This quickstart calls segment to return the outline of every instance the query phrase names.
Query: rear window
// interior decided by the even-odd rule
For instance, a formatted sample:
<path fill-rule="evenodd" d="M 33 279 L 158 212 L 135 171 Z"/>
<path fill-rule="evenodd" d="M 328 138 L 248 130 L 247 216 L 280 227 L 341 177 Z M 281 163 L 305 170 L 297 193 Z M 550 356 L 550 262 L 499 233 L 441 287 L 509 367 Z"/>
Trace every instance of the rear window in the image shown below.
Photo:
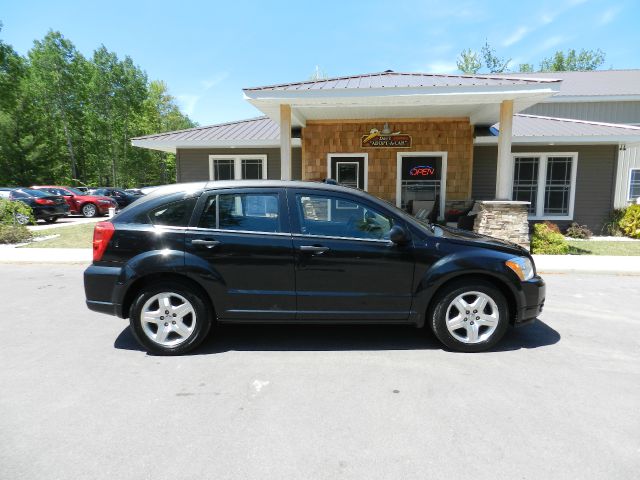
<path fill-rule="evenodd" d="M 23 194 L 22 197 L 23 199 L 25 196 L 32 197 L 45 197 L 50 195 L 50 193 L 49 192 L 45 192 L 38 190 L 33 189 L 29 189 L 23 188 L 25 189 L 14 190 L 14 197 L 16 192 L 19 192 Z"/>

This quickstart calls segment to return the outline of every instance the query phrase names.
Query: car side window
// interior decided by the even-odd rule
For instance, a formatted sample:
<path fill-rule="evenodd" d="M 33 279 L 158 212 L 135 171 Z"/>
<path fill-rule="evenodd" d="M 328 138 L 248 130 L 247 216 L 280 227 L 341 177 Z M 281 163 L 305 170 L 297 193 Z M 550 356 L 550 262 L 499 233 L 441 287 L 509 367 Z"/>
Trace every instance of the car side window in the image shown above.
<path fill-rule="evenodd" d="M 298 194 L 296 200 L 300 226 L 302 234 L 320 236 L 332 236 L 365 239 L 388 240 L 390 231 L 393 225 L 393 219 L 357 201 L 347 200 L 330 196 Z"/>
<path fill-rule="evenodd" d="M 147 221 L 144 221 L 144 217 L 140 216 L 136 219 L 138 223 L 151 223 L 154 225 L 184 227 L 188 226 L 197 198 L 188 198 L 182 200 L 157 207 L 149 211 L 147 217 Z"/>
<path fill-rule="evenodd" d="M 228 194 L 211 195 L 206 201 L 205 206 L 198 224 L 199 228 L 205 228 L 225 230 L 234 230 L 273 233 L 281 231 L 280 225 L 278 201 L 278 194 L 248 193 L 232 193 Z"/>

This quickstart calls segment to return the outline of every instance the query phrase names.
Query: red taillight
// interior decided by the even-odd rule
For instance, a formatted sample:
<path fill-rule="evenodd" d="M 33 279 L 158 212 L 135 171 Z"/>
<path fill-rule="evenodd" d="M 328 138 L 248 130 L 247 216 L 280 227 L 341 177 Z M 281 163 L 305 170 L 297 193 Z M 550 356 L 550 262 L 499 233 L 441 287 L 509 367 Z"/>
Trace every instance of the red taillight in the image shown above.
<path fill-rule="evenodd" d="M 55 203 L 54 201 L 49 199 L 43 198 L 36 198 L 35 201 L 37 204 L 44 205 L 54 205 Z"/>
<path fill-rule="evenodd" d="M 115 231 L 114 225 L 111 222 L 106 221 L 97 223 L 94 229 L 93 242 L 93 261 L 100 261 Z"/>

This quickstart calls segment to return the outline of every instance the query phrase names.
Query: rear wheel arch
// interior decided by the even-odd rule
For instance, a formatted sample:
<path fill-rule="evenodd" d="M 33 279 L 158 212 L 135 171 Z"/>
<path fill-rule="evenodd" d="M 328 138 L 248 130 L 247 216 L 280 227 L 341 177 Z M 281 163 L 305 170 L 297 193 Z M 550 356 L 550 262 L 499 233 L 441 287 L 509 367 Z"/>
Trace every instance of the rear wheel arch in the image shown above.
<path fill-rule="evenodd" d="M 472 286 L 474 281 L 481 281 L 490 283 L 503 294 L 507 302 L 509 313 L 509 323 L 513 325 L 515 321 L 518 307 L 516 297 L 512 289 L 508 286 L 506 282 L 495 276 L 489 274 L 475 273 L 468 273 L 454 276 L 448 279 L 439 285 L 429 300 L 425 312 L 425 319 L 428 320 L 430 312 L 441 294 L 451 288 L 452 285 L 459 283 L 468 283 Z M 424 324 L 427 325 L 429 321 L 425 321 Z"/>
<path fill-rule="evenodd" d="M 129 318 L 132 304 L 137 296 L 144 288 L 156 283 L 163 283 L 174 282 L 180 284 L 189 288 L 193 293 L 197 293 L 210 310 L 212 321 L 216 318 L 214 305 L 210 296 L 202 286 L 196 281 L 184 275 L 175 273 L 155 272 L 137 279 L 132 284 L 127 290 L 123 299 L 122 306 L 122 314 L 123 318 Z"/>

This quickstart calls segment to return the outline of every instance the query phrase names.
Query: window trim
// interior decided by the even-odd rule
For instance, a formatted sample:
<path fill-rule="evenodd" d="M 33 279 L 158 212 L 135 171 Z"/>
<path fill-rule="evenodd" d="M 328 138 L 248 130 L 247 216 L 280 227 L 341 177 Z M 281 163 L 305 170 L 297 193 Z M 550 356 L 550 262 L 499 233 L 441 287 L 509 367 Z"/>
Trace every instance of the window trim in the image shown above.
<path fill-rule="evenodd" d="M 512 171 L 510 179 L 511 185 L 510 184 L 511 199 L 513 199 L 513 191 L 516 163 L 516 157 L 539 158 L 536 199 L 536 213 L 528 215 L 528 220 L 556 220 L 560 221 L 567 220 L 573 220 L 575 203 L 576 183 L 578 163 L 578 152 L 512 152 Z M 568 215 L 544 215 L 544 200 L 546 181 L 547 166 L 549 157 L 572 157 L 570 182 L 569 201 Z"/>
<path fill-rule="evenodd" d="M 631 186 L 632 178 L 634 171 L 640 172 L 640 167 L 631 167 L 630 169 L 629 167 L 628 181 L 627 190 L 626 201 L 631 203 L 635 202 L 637 197 L 632 198 L 631 195 Z"/>
<path fill-rule="evenodd" d="M 351 157 L 361 159 L 363 159 L 364 169 L 364 183 L 363 190 L 368 192 L 368 169 L 369 157 L 367 152 L 363 152 L 359 153 L 327 153 L 327 178 L 333 178 L 332 163 L 333 157 Z M 358 174 L 359 176 L 359 169 Z"/>
<path fill-rule="evenodd" d="M 216 181 L 214 177 L 214 160 L 234 160 L 234 180 L 243 180 L 242 173 L 242 160 L 262 160 L 262 179 L 267 179 L 268 177 L 267 173 L 268 161 L 266 154 L 239 154 L 235 155 L 221 154 L 209 154 L 209 180 Z"/>

